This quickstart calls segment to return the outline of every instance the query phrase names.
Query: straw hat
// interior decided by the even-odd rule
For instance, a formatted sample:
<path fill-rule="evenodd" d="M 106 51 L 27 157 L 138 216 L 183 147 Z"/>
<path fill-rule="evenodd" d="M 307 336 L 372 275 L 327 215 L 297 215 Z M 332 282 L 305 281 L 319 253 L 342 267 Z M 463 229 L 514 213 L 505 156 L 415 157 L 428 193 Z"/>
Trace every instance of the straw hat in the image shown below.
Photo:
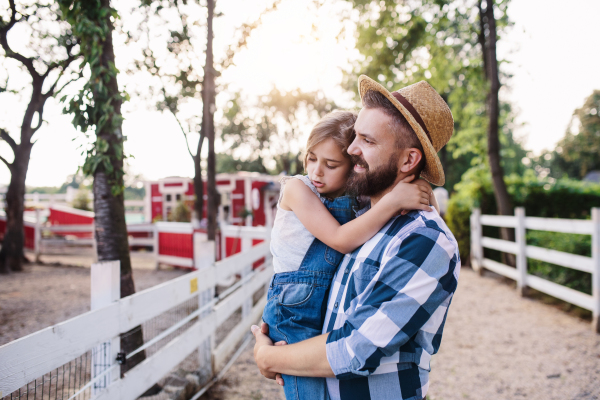
<path fill-rule="evenodd" d="M 361 99 L 368 90 L 374 90 L 384 95 L 402 114 L 414 130 L 423 148 L 426 160 L 426 164 L 420 176 L 435 185 L 442 186 L 445 182 L 445 175 L 440 161 L 437 155 L 438 151 L 446 145 L 452 135 L 454 123 L 451 112 L 447 104 L 429 83 L 422 81 L 390 93 L 385 87 L 365 75 L 361 75 L 358 80 L 359 91 Z"/>

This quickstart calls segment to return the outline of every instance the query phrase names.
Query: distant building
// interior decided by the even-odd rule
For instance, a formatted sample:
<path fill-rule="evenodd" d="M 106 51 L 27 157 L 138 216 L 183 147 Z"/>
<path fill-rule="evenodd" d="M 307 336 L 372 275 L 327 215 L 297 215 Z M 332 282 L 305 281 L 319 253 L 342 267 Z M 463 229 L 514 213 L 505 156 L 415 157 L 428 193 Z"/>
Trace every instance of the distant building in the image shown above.
<path fill-rule="evenodd" d="M 272 222 L 273 215 L 267 215 L 267 212 L 273 213 L 273 206 L 277 199 L 279 177 L 251 172 L 240 172 L 231 174 L 218 174 L 216 178 L 217 192 L 221 195 L 218 216 L 220 221 L 233 225 L 262 226 Z M 194 192 L 193 179 L 182 177 L 169 177 L 156 181 L 145 181 L 145 192 L 144 207 L 145 221 L 167 220 L 169 215 L 182 200 L 193 210 L 195 196 Z M 201 220 L 206 219 L 207 206 L 206 202 L 207 196 L 206 181 L 204 181 L 204 211 Z"/>

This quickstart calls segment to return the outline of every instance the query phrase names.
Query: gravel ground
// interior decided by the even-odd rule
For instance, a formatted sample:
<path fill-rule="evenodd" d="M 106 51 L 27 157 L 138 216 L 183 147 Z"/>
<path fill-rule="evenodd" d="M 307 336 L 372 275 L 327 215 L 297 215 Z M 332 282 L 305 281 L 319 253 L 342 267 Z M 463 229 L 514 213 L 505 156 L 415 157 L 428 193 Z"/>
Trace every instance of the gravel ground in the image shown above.
<path fill-rule="evenodd" d="M 440 352 L 433 358 L 428 400 L 480 399 L 600 399 L 600 335 L 593 333 L 589 321 L 580 319 L 534 299 L 519 297 L 514 287 L 503 279 L 491 273 L 481 278 L 469 268 L 462 268 L 459 287 L 451 306 Z M 211 392 L 215 399 L 283 399 L 283 390 L 272 381 L 265 380 L 254 366 L 251 344 L 230 371 L 226 380 Z"/>

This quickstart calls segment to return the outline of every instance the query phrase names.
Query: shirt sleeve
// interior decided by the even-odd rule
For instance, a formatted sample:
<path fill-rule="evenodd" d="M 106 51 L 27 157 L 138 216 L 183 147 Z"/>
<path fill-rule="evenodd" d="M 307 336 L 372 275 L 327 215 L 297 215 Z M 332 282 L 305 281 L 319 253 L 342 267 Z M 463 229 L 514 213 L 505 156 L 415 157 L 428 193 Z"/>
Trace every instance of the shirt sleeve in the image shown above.
<path fill-rule="evenodd" d="M 459 263 L 455 242 L 451 242 L 443 232 L 428 228 L 420 228 L 390 247 L 379 268 L 377 261 L 365 259 L 350 277 L 355 281 L 348 284 L 348 290 L 354 287 L 357 292 L 353 300 L 357 302 L 356 308 L 347 316 L 344 325 L 329 334 L 326 346 L 328 361 L 338 380 L 370 375 L 380 364 L 382 358 L 391 356 L 399 351 L 404 356 L 411 354 L 409 340 L 418 334 L 427 335 L 440 334 L 450 300 L 456 289 L 458 273 L 455 268 Z M 431 346 L 431 336 L 418 345 Z M 414 361 L 418 364 L 418 360 L 398 360 L 404 362 Z M 433 349 L 423 348 L 430 353 L 434 353 Z"/>

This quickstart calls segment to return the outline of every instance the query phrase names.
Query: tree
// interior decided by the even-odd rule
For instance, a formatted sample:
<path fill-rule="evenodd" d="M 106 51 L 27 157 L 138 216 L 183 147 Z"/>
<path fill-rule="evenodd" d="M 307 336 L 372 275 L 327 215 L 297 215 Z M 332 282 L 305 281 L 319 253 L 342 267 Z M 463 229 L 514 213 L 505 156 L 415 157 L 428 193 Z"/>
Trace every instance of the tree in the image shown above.
<path fill-rule="evenodd" d="M 31 2 L 17 5 L 14 0 L 9 0 L 7 8 L 2 7 L 0 14 L 0 44 L 4 53 L 1 58 L 3 67 L 9 65 L 8 60 L 15 60 L 30 77 L 30 86 L 29 100 L 21 124 L 19 144 L 5 129 L 0 128 L 0 138 L 9 145 L 14 157 L 12 163 L 0 155 L 0 159 L 10 171 L 11 177 L 6 197 L 6 211 L 7 221 L 6 232 L 0 253 L 0 273 L 22 270 L 24 241 L 23 222 L 25 183 L 32 148 L 34 144 L 33 136 L 42 126 L 44 109 L 48 99 L 57 95 L 72 81 L 75 70 L 71 66 L 80 56 L 77 50 L 78 42 L 66 25 L 58 19 L 58 7 L 55 3 L 39 2 Z M 32 32 L 26 52 L 15 51 L 9 42 L 9 33 L 22 25 L 28 27 Z M 11 90 L 7 80 L 6 85 L 0 88 L 0 93 Z M 36 55 L 26 57 L 27 53 Z"/>
<path fill-rule="evenodd" d="M 241 98 L 240 94 L 236 92 L 224 112 L 221 131 L 222 138 L 228 149 L 227 154 L 234 158 L 239 158 L 243 153 L 246 157 L 242 162 L 261 164 L 260 172 L 266 172 L 270 170 L 275 173 L 284 172 L 288 174 L 297 174 L 302 172 L 303 168 L 300 156 L 300 149 L 305 146 L 300 140 L 320 118 L 335 108 L 335 104 L 327 99 L 322 92 L 309 92 L 305 93 L 298 89 L 288 92 L 283 92 L 275 88 L 268 94 L 260 97 L 257 103 L 253 105 L 245 104 Z"/>
<path fill-rule="evenodd" d="M 185 138 L 188 151 L 194 163 L 194 189 L 196 196 L 194 210 L 197 218 L 201 219 L 204 213 L 204 187 L 202 175 L 201 156 L 204 140 L 208 139 L 207 179 L 208 201 L 207 208 L 209 240 L 214 240 L 216 233 L 216 219 L 219 197 L 216 191 L 216 161 L 214 147 L 215 128 L 214 124 L 215 100 L 217 90 L 216 79 L 224 70 L 233 65 L 233 57 L 246 46 L 248 38 L 253 30 L 259 26 L 264 15 L 276 9 L 281 0 L 276 0 L 273 5 L 263 11 L 255 21 L 242 24 L 234 34 L 235 42 L 228 46 L 225 57 L 215 64 L 213 52 L 213 22 L 215 15 L 215 0 L 208 0 L 206 7 L 206 24 L 197 17 L 204 16 L 204 7 L 197 1 L 182 2 L 173 0 L 151 1 L 144 0 L 146 16 L 142 29 L 148 36 L 152 27 L 151 16 L 163 22 L 155 25 L 170 26 L 167 48 L 167 59 L 155 55 L 149 39 L 143 51 L 143 61 L 136 67 L 148 72 L 160 82 L 158 110 L 170 112 L 175 118 Z M 202 55 L 198 50 L 202 35 L 206 35 L 205 62 L 203 68 L 197 64 Z M 188 142 L 191 133 L 199 134 L 195 153 L 191 151 Z M 193 100 L 201 100 L 202 112 L 200 117 L 196 111 L 189 112 L 189 106 L 197 107 Z M 178 21 L 173 21 L 172 15 L 163 10 L 175 10 Z"/>
<path fill-rule="evenodd" d="M 496 18 L 494 14 L 494 0 L 486 0 L 485 10 L 482 5 L 482 0 L 478 0 L 478 5 L 480 29 L 478 35 L 479 43 L 482 49 L 484 69 L 484 75 L 489 85 L 486 102 L 486 108 L 489 120 L 487 125 L 488 149 L 488 158 L 491 170 L 498 215 L 513 215 L 512 203 L 504 179 L 504 172 L 501 164 L 499 130 L 499 118 L 500 112 L 499 97 L 500 83 L 496 50 L 497 37 Z M 514 240 L 514 233 L 503 227 L 501 236 L 506 240 Z"/>
<path fill-rule="evenodd" d="M 479 43 L 480 24 L 476 0 L 420 0 L 409 3 L 398 0 L 388 0 L 377 2 L 365 0 L 350 0 L 351 4 L 359 13 L 357 24 L 357 48 L 364 57 L 354 65 L 353 71 L 345 76 L 345 86 L 350 90 L 355 91 L 357 75 L 365 74 L 382 82 L 391 90 L 412 84 L 421 80 L 427 80 L 440 94 L 448 104 L 454 117 L 455 127 L 453 136 L 448 144 L 439 154 L 446 176 L 446 188 L 451 192 L 466 171 L 472 167 L 480 168 L 488 166 L 486 101 L 488 88 L 485 78 L 483 53 Z M 512 136 L 513 113 L 509 103 L 499 103 L 502 152 L 502 165 L 509 171 L 520 172 L 525 168 L 521 162 L 525 152 Z M 501 33 L 510 25 L 506 12 L 508 2 L 504 1 L 497 6 L 497 30 Z M 509 77 L 500 73 L 504 81 Z"/>
<path fill-rule="evenodd" d="M 537 160 L 537 164 L 544 168 L 548 168 L 550 176 L 554 178 L 570 177 L 576 179 L 583 179 L 590 171 L 600 170 L 600 90 L 594 90 L 592 94 L 586 99 L 582 107 L 575 110 L 571 121 L 565 135 L 557 144 L 555 150 L 544 152 Z"/>
<path fill-rule="evenodd" d="M 110 261 L 119 260 L 121 267 L 121 298 L 135 293 L 129 250 L 128 239 L 124 208 L 124 160 L 121 105 L 128 98 L 119 90 L 112 37 L 114 27 L 113 22 L 118 16 L 116 10 L 111 7 L 110 0 L 59 0 L 63 17 L 70 25 L 74 35 L 78 38 L 84 65 L 89 69 L 89 75 L 79 93 L 69 99 L 64 112 L 73 115 L 73 124 L 89 137 L 88 130 L 95 132 L 95 140 L 87 152 L 82 173 L 93 177 L 94 210 L 95 214 L 95 236 L 97 244 L 98 261 Z M 127 354 L 141 346 L 143 342 L 143 334 L 140 326 L 123 335 L 121 339 L 121 350 Z M 146 358 L 143 351 L 134 356 L 121 368 L 123 374 Z"/>

